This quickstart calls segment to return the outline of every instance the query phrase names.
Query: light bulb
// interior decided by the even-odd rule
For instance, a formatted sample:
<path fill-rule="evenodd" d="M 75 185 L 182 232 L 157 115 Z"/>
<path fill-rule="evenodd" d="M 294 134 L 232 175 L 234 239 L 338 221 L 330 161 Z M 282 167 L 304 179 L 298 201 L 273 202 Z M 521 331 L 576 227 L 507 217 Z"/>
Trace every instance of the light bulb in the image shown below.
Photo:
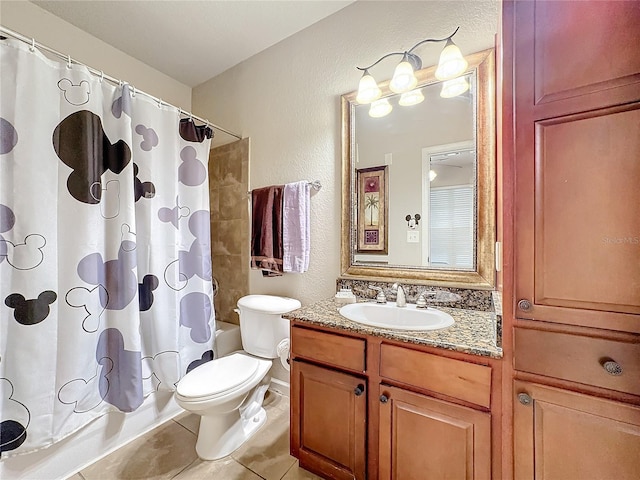
<path fill-rule="evenodd" d="M 465 78 L 466 77 L 459 77 L 448 81 L 444 81 L 442 85 L 442 89 L 440 95 L 443 98 L 451 98 L 460 95 L 465 92 L 469 89 L 469 84 Z"/>
<path fill-rule="evenodd" d="M 466 71 L 468 63 L 464 58 L 460 50 L 450 38 L 441 53 L 437 69 L 436 68 L 435 77 L 439 80 L 447 80 L 452 79 L 460 75 Z"/>
<path fill-rule="evenodd" d="M 365 70 L 363 75 L 360 80 L 356 100 L 359 104 L 367 104 L 377 99 L 381 96 L 381 91 L 373 77 L 369 74 L 368 70 Z"/>
<path fill-rule="evenodd" d="M 424 101 L 424 96 L 421 91 L 421 89 L 416 89 L 402 94 L 398 103 L 402 106 L 410 106 L 418 104 Z"/>
<path fill-rule="evenodd" d="M 378 118 L 383 117 L 390 113 L 392 111 L 392 107 L 387 98 L 383 98 L 372 103 L 369 111 L 369 115 L 374 118 Z"/>
<path fill-rule="evenodd" d="M 432 181 L 437 177 L 437 173 L 433 170 L 430 170 L 429 173 L 429 180 Z"/>
<path fill-rule="evenodd" d="M 402 93 L 413 89 L 417 84 L 417 79 L 414 74 L 413 67 L 409 62 L 405 53 L 402 61 L 398 64 L 389 85 L 390 90 L 396 93 Z"/>

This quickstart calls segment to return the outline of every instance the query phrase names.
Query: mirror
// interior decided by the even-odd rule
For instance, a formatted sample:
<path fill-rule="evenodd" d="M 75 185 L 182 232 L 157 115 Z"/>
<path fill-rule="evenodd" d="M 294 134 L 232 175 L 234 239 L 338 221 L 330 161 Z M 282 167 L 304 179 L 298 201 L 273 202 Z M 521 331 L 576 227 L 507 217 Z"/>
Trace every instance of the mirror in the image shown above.
<path fill-rule="evenodd" d="M 421 103 L 409 106 L 399 105 L 400 95 L 391 93 L 386 82 L 379 85 L 392 107 L 391 113 L 377 119 L 369 115 L 371 105 L 358 105 L 355 92 L 342 96 L 343 191 L 341 271 L 343 277 L 411 280 L 420 283 L 471 288 L 492 288 L 495 282 L 495 96 L 494 53 L 493 49 L 466 56 L 470 66 L 463 77 L 469 84 L 468 91 L 450 98 L 441 98 L 443 83 L 434 78 L 435 66 L 416 71 L 419 88 L 425 99 Z"/>

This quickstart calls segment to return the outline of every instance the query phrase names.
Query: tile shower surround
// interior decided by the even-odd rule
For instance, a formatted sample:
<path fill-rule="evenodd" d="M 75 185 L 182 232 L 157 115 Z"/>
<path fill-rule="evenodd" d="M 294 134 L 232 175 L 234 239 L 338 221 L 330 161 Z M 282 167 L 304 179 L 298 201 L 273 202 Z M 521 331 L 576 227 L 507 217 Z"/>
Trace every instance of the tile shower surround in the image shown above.
<path fill-rule="evenodd" d="M 248 170 L 249 138 L 214 148 L 210 152 L 209 171 L 210 193 L 212 266 L 214 276 L 217 280 L 219 291 L 224 293 L 215 297 L 214 301 L 216 313 L 216 319 L 230 323 L 239 324 L 239 319 L 234 311 L 237 300 L 249 293 L 249 215 L 247 194 L 248 188 Z"/>

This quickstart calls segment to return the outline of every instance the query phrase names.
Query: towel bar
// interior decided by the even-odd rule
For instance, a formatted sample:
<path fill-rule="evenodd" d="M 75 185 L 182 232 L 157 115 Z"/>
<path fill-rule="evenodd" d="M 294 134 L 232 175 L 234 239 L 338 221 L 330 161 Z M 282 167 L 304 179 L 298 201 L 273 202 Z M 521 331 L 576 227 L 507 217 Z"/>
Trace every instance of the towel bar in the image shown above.
<path fill-rule="evenodd" d="M 314 190 L 319 191 L 322 187 L 322 185 L 320 181 L 318 180 L 314 180 L 314 181 L 310 182 L 312 181 L 307 182 Z M 251 195 L 251 191 L 248 191 L 247 194 L 250 195 Z"/>

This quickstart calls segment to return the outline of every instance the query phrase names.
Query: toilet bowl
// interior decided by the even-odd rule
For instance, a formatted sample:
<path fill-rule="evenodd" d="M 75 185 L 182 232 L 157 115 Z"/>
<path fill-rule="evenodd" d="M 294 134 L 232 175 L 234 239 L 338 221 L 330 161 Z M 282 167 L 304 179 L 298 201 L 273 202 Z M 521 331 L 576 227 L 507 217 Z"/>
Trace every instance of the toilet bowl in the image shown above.
<path fill-rule="evenodd" d="M 278 356 L 277 345 L 288 336 L 288 321 L 280 315 L 300 307 L 300 301 L 291 298 L 262 295 L 249 295 L 240 299 L 237 304 L 240 317 L 240 333 L 243 349 L 207 362 L 193 369 L 178 382 L 175 397 L 178 404 L 184 409 L 201 416 L 196 449 L 198 456 L 205 460 L 216 460 L 232 453 L 258 430 L 266 421 L 266 413 L 262 405 L 264 397 L 270 383 L 269 371 L 272 365 L 272 359 Z"/>

